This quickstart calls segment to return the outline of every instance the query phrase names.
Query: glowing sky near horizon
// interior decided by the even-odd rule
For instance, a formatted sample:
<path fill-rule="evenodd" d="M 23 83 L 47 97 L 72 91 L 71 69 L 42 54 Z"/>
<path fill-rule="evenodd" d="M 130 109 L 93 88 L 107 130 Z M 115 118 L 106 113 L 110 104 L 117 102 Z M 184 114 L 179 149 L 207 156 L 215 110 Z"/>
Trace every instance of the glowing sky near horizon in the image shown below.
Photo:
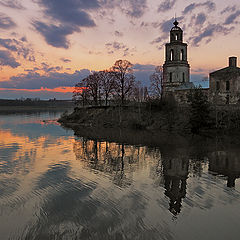
<path fill-rule="evenodd" d="M 184 41 L 189 44 L 189 62 L 191 66 L 192 80 L 197 80 L 207 76 L 209 72 L 227 65 L 228 57 L 233 55 L 239 57 L 240 53 L 239 43 L 240 29 L 240 5 L 239 0 L 231 0 L 227 1 L 219 0 L 199 1 L 185 0 L 51 0 L 0 0 L 0 65 L 1 69 L 0 82 L 0 98 L 22 97 L 26 96 L 71 98 L 71 88 L 91 71 L 107 69 L 113 65 L 117 59 L 126 59 L 135 64 L 135 72 L 137 80 L 141 80 L 145 83 L 156 65 L 162 65 L 164 61 L 164 44 L 169 41 L 169 34 L 175 13 L 184 31 Z"/>

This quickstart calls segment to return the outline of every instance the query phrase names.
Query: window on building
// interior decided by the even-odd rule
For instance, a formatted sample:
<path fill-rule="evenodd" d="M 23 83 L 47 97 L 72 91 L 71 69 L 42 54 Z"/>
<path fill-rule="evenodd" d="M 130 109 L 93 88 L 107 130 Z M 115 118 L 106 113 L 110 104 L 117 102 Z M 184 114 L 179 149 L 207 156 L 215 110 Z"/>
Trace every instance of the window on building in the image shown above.
<path fill-rule="evenodd" d="M 183 73 L 182 77 L 184 78 L 182 79 L 184 83 L 185 81 L 185 73 Z"/>
<path fill-rule="evenodd" d="M 180 55 L 180 60 L 183 61 L 184 59 L 184 52 L 182 48 Z"/>
<path fill-rule="evenodd" d="M 230 82 L 228 81 L 226 81 L 226 91 L 229 91 L 230 89 Z"/>
<path fill-rule="evenodd" d="M 229 104 L 230 100 L 230 98 L 229 93 L 226 97 L 226 104 Z"/>
<path fill-rule="evenodd" d="M 169 78 L 170 84 L 172 81 L 172 73 L 171 71 Z"/>
<path fill-rule="evenodd" d="M 218 80 L 216 83 L 216 91 L 219 91 L 220 89 L 220 82 Z"/>
<path fill-rule="evenodd" d="M 173 61 L 174 59 L 174 51 L 172 49 L 170 52 L 170 60 Z"/>

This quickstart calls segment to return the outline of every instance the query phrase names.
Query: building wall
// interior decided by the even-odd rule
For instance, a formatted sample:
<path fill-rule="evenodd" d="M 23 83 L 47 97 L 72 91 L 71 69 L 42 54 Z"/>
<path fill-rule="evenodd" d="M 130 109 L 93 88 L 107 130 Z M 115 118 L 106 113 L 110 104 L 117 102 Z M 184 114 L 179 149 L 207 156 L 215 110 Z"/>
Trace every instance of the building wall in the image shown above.
<path fill-rule="evenodd" d="M 235 104 L 240 103 L 240 70 L 239 72 L 228 70 L 230 71 L 216 73 L 214 74 L 210 74 L 210 101 L 215 103 L 218 104 Z M 227 84 L 229 84 L 229 91 L 227 88 Z"/>
<path fill-rule="evenodd" d="M 179 86 L 180 85 L 185 82 L 189 82 L 190 74 L 189 66 L 181 63 L 182 62 L 177 62 L 179 63 L 170 63 L 166 65 L 164 65 L 163 76 L 164 74 L 164 80 L 166 88 Z M 172 75 L 172 79 L 170 79 L 170 74 Z M 184 75 L 184 80 L 183 77 L 183 73 Z"/>

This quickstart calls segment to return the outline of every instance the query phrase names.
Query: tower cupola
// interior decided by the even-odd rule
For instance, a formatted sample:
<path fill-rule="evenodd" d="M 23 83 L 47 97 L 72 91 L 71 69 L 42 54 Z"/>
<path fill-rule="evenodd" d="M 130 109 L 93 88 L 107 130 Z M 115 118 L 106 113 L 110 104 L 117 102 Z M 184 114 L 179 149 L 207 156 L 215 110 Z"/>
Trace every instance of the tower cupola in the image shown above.
<path fill-rule="evenodd" d="M 182 29 L 177 25 L 179 24 L 177 20 L 175 20 L 174 24 L 173 22 L 174 26 L 174 28 L 173 26 L 170 32 L 170 41 L 171 43 L 176 42 L 183 42 L 183 33 Z"/>

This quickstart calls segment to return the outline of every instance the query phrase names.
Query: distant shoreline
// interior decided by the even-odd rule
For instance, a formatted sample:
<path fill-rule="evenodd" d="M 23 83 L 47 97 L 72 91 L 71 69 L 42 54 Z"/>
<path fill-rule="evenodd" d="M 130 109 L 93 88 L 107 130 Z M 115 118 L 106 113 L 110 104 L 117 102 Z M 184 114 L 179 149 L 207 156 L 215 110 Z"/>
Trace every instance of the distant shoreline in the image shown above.
<path fill-rule="evenodd" d="M 54 107 L 48 106 L 43 107 L 31 106 L 0 106 L 0 115 L 8 114 L 25 113 L 30 113 L 47 112 L 69 112 L 73 111 L 73 107 L 68 107 L 58 106 Z"/>
<path fill-rule="evenodd" d="M 52 99 L 54 100 L 45 100 L 25 99 L 21 100 L 21 99 L 12 100 L 6 99 L 0 99 L 0 114 L 2 114 L 10 112 L 26 112 L 35 111 L 33 112 L 40 111 L 57 111 L 72 110 L 74 107 L 74 103 L 70 100 L 58 100 Z"/>

